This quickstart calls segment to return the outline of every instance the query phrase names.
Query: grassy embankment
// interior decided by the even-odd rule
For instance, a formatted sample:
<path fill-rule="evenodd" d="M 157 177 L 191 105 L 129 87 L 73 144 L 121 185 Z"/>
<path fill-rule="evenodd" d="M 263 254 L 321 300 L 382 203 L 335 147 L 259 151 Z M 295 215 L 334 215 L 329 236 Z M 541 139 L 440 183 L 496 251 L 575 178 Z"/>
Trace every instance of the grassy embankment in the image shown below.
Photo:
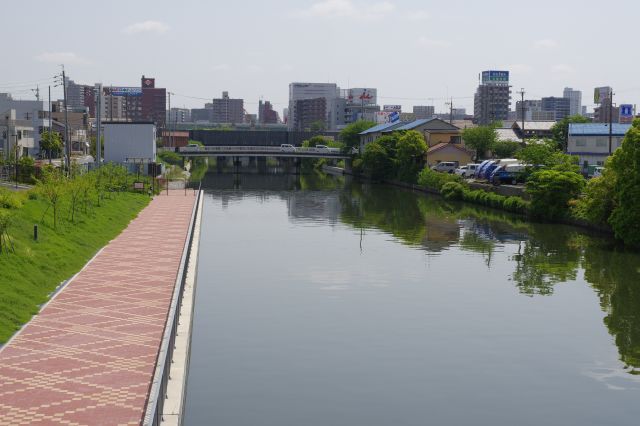
<path fill-rule="evenodd" d="M 22 207 L 12 210 L 12 224 L 8 231 L 15 253 L 0 253 L 0 343 L 4 343 L 39 310 L 59 284 L 77 273 L 96 252 L 121 232 L 128 224 L 149 203 L 149 196 L 127 192 L 115 193 L 101 201 L 100 206 L 94 205 L 85 213 L 78 216 L 74 222 L 59 220 L 55 231 L 52 225 L 51 208 L 40 222 L 47 207 L 47 202 L 41 199 L 30 199 L 26 193 L 17 195 L 22 199 Z M 39 237 L 37 242 L 33 240 L 33 226 L 38 223 Z M 60 212 L 61 216 L 67 216 L 67 209 L 63 208 Z"/>

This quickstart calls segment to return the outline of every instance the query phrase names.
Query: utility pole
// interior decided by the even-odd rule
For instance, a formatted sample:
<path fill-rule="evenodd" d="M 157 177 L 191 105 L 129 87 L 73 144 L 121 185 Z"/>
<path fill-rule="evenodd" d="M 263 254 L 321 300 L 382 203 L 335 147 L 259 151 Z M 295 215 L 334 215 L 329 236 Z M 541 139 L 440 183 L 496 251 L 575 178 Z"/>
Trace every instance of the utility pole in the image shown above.
<path fill-rule="evenodd" d="M 169 123 L 168 127 L 165 123 L 165 129 L 168 128 L 169 130 L 168 139 L 170 148 L 171 147 L 173 147 L 173 143 L 172 138 L 170 122 L 171 124 L 171 92 L 167 92 L 168 94 L 168 103 L 169 115 L 168 119 Z"/>
<path fill-rule="evenodd" d="M 101 136 L 101 121 L 102 90 L 102 84 L 98 83 L 95 85 L 96 101 L 96 160 L 96 164 L 98 168 L 101 166 L 102 149 Z"/>
<path fill-rule="evenodd" d="M 53 135 L 52 134 L 52 113 L 51 92 L 51 87 L 49 84 L 48 89 L 48 105 L 49 105 L 48 109 L 49 127 L 48 132 L 49 142 L 51 146 L 51 144 Z M 49 153 L 49 164 L 51 164 L 51 160 L 52 154 L 50 149 L 48 155 Z"/>
<path fill-rule="evenodd" d="M 610 89 L 609 94 L 609 147 L 609 156 L 613 155 L 612 154 L 612 136 L 613 136 L 612 132 L 613 106 L 613 94 L 614 94 L 612 89 Z"/>
<path fill-rule="evenodd" d="M 67 95 L 66 80 L 66 75 L 64 65 L 61 65 L 62 69 L 62 74 L 55 77 L 61 77 L 62 79 L 61 85 L 63 86 L 64 104 L 65 133 L 64 148 L 64 154 L 63 161 L 68 171 L 70 167 L 70 163 L 71 145 L 69 138 L 68 113 Z"/>
<path fill-rule="evenodd" d="M 38 86 L 37 84 L 36 89 L 31 89 L 33 93 L 34 91 L 36 98 L 37 102 L 38 101 L 40 100 L 40 96 L 39 85 Z"/>
<path fill-rule="evenodd" d="M 452 124 L 453 118 L 453 99 L 451 96 L 450 101 L 451 102 L 447 102 L 444 104 L 449 106 L 450 118 L 450 124 Z"/>
<path fill-rule="evenodd" d="M 524 144 L 526 136 L 525 131 L 525 100 L 524 102 L 525 89 L 523 88 L 522 87 L 520 92 L 518 92 L 521 96 L 521 122 L 522 138 L 523 144 Z"/>

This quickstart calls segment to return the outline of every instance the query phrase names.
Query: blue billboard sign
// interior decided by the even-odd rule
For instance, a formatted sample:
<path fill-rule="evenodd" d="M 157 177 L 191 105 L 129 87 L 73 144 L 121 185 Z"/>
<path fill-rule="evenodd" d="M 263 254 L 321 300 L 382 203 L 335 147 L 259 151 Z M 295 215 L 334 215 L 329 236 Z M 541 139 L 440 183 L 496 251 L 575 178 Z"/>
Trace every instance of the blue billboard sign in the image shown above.
<path fill-rule="evenodd" d="M 395 112 L 391 112 L 388 116 L 388 119 L 389 123 L 394 123 L 399 121 L 400 119 L 400 113 L 397 111 L 393 111 Z"/>
<path fill-rule="evenodd" d="M 509 83 L 509 71 L 488 70 L 490 71 L 482 71 L 482 83 Z"/>
<path fill-rule="evenodd" d="M 135 97 L 142 96 L 142 89 L 139 87 L 111 87 L 109 90 L 110 94 L 114 96 L 122 96 Z"/>
<path fill-rule="evenodd" d="M 629 104 L 621 104 L 620 107 L 620 117 L 623 118 L 628 118 L 633 117 L 633 105 Z"/>

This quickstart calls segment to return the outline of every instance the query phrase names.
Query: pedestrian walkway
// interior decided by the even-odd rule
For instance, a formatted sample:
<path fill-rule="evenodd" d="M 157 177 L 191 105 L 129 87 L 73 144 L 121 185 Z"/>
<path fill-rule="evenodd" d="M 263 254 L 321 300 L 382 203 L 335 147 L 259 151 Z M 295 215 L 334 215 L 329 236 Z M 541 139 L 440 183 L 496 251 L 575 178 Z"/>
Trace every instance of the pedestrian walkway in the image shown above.
<path fill-rule="evenodd" d="M 196 198 L 191 191 L 170 191 L 155 198 L 125 230 L 105 247 L 23 330 L 0 351 L 0 425 L 64 424 L 69 425 L 94 424 L 139 424 L 143 417 L 158 352 Z"/>

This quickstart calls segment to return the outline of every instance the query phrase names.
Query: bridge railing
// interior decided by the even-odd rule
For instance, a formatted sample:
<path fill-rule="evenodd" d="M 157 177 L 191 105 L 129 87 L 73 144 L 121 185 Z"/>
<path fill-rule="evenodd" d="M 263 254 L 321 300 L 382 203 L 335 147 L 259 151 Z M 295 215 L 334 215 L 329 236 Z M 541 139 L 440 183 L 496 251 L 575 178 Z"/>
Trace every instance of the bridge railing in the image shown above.
<path fill-rule="evenodd" d="M 218 153 L 223 152 L 236 153 L 240 152 L 253 153 L 267 153 L 290 154 L 318 154 L 341 155 L 339 148 L 328 148 L 302 147 L 289 148 L 265 146 L 192 146 L 180 147 L 178 152 L 185 153 L 200 153 L 207 152 Z"/>

